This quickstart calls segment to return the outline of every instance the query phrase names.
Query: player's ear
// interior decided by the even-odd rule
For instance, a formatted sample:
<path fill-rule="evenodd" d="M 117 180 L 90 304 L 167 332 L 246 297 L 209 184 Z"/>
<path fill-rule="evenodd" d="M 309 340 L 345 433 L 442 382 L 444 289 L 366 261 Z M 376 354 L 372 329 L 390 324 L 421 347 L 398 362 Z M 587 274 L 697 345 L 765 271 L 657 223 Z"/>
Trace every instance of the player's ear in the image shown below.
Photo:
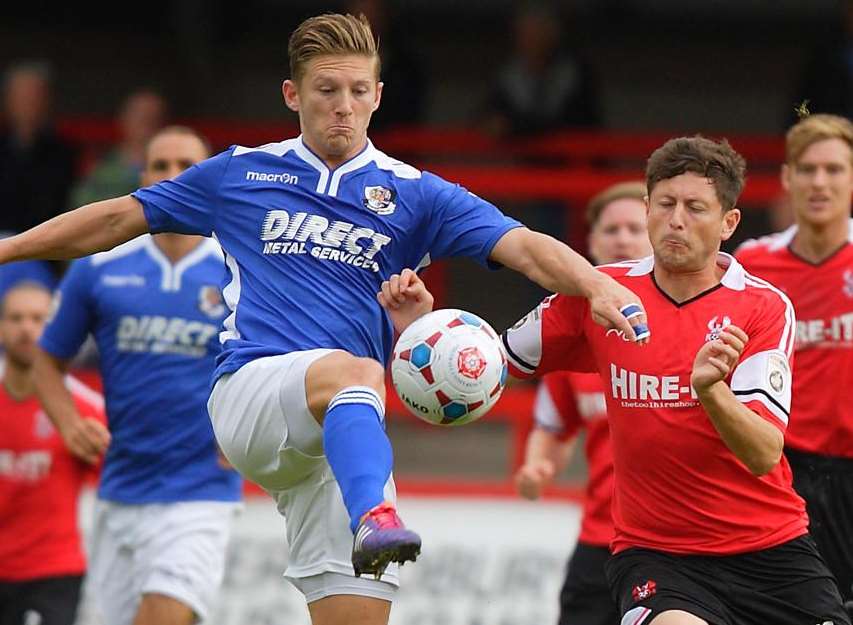
<path fill-rule="evenodd" d="M 790 181 L 791 169 L 787 164 L 783 164 L 781 168 L 780 175 L 781 184 L 785 193 L 789 192 L 790 188 Z"/>
<path fill-rule="evenodd" d="M 375 99 L 373 105 L 372 111 L 376 111 L 380 104 L 384 83 L 379 80 L 376 85 L 376 92 Z"/>
<path fill-rule="evenodd" d="M 734 233 L 741 219 L 741 211 L 737 208 L 732 208 L 724 213 L 722 222 L 721 235 L 721 240 L 724 241 L 728 240 Z"/>
<path fill-rule="evenodd" d="M 286 106 L 291 110 L 295 112 L 299 112 L 299 99 L 298 90 L 296 84 L 293 80 L 287 79 L 282 84 L 282 93 Z"/>

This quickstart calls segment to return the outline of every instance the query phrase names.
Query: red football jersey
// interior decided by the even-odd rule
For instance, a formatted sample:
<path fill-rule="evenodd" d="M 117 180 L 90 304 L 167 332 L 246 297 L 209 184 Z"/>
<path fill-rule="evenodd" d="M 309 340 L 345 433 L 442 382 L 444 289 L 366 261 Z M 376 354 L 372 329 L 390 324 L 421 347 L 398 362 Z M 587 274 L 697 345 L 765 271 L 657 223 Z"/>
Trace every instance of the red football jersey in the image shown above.
<path fill-rule="evenodd" d="M 802 499 L 792 490 L 790 469 L 784 457 L 769 474 L 757 478 L 726 447 L 691 388 L 690 379 L 696 353 L 705 342 L 714 339 L 729 323 L 742 327 L 750 339 L 728 383 L 739 400 L 784 432 L 788 419 L 791 383 L 790 365 L 795 321 L 791 304 L 783 294 L 762 280 L 752 277 L 730 255 L 720 254 L 718 264 L 726 271 L 720 284 L 685 302 L 676 303 L 657 287 L 653 274 L 653 257 L 599 268 L 640 296 L 648 313 L 652 340 L 647 346 L 624 341 L 617 330 L 606 330 L 593 322 L 586 299 L 553 295 L 505 334 L 504 339 L 515 375 L 529 375 L 562 369 L 597 370 L 603 377 L 614 460 L 615 483 L 613 513 L 616 534 L 612 546 L 615 553 L 634 546 L 682 554 L 729 554 L 754 551 L 778 545 L 805 533 L 808 521 Z"/>
<path fill-rule="evenodd" d="M 797 318 L 791 421 L 786 434 L 786 445 L 807 452 L 842 457 L 853 458 L 853 220 L 851 220 L 849 242 L 818 266 L 800 258 L 791 251 L 790 245 L 796 234 L 796 226 L 776 235 L 745 243 L 737 252 L 737 257 L 750 272 L 770 282 L 786 293 L 794 305 Z"/>
<path fill-rule="evenodd" d="M 35 397 L 20 401 L 13 400 L 0 383 L 0 581 L 19 581 L 59 575 L 80 574 L 86 570 L 78 526 L 77 501 L 85 478 L 92 469 L 72 456 Z M 104 422 L 103 402 L 99 395 L 76 381 L 69 379 L 69 386 L 79 411 L 84 416 L 95 417 Z"/>
<path fill-rule="evenodd" d="M 534 407 L 534 416 L 537 427 L 555 433 L 564 441 L 574 437 L 581 428 L 586 429 L 585 451 L 588 467 L 588 478 L 585 493 L 584 509 L 579 540 L 587 544 L 603 546 L 609 545 L 614 535 L 611 511 L 613 488 L 613 461 L 603 384 L 599 374 L 587 373 L 554 372 L 545 376 L 539 387 Z"/>

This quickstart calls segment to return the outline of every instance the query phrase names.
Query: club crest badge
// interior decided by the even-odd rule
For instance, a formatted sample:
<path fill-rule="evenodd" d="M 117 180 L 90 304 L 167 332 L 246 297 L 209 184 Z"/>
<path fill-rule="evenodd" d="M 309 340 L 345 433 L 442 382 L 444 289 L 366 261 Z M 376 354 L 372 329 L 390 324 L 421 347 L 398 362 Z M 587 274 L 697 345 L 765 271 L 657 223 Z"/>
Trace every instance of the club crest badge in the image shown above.
<path fill-rule="evenodd" d="M 843 275 L 844 285 L 842 289 L 844 294 L 849 298 L 853 299 L 853 270 L 846 270 Z"/>
<path fill-rule="evenodd" d="M 201 288 L 199 292 L 199 302 L 198 300 L 199 309 L 208 316 L 214 319 L 222 317 L 225 312 L 225 305 L 219 288 L 211 285 L 206 285 Z"/>
<path fill-rule="evenodd" d="M 724 329 L 732 323 L 730 318 L 727 316 L 722 316 L 721 321 L 719 316 L 715 316 L 708 322 L 707 326 L 709 331 L 705 338 L 706 342 L 717 340 Z"/>
<path fill-rule="evenodd" d="M 48 438 L 53 435 L 56 431 L 51 421 L 47 415 L 43 410 L 39 410 L 35 415 L 34 424 L 34 433 L 37 438 L 44 439 Z"/>
<path fill-rule="evenodd" d="M 395 199 L 396 195 L 394 190 L 381 186 L 369 186 L 364 188 L 364 203 L 365 207 L 379 215 L 389 215 L 393 213 L 396 207 Z"/>

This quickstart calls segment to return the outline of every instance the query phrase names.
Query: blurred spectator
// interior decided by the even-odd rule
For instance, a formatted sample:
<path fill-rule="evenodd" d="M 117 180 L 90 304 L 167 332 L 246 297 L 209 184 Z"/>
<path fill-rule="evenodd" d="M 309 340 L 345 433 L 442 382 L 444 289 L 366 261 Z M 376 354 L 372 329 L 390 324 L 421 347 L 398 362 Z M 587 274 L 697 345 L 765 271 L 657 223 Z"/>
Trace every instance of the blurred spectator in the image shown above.
<path fill-rule="evenodd" d="M 835 31 L 822 38 L 820 43 L 811 53 L 798 82 L 794 100 L 791 105 L 785 124 L 786 128 L 800 120 L 793 110 L 795 106 L 807 100 L 807 109 L 813 113 L 830 113 L 850 118 L 853 117 L 853 0 L 839 0 L 838 23 Z"/>
<path fill-rule="evenodd" d="M 0 231 L 22 232 L 64 211 L 68 206 L 68 195 L 74 176 L 76 154 L 71 145 L 58 136 L 52 124 L 50 71 L 45 63 L 20 63 L 9 68 L 4 78 L 3 89 L 3 123 L 0 132 Z"/>
<path fill-rule="evenodd" d="M 0 340 L 6 349 L 0 360 L 3 370 L 0 388 L 0 545 L 0 623 L 7 625 L 70 625 L 74 623 L 85 564 L 78 524 L 78 497 L 84 482 L 94 475 L 94 469 L 74 457 L 66 448 L 61 437 L 49 420 L 36 396 L 32 372 L 38 339 L 51 310 L 51 294 L 38 283 L 21 283 L 0 299 Z M 103 398 L 69 376 L 65 380 L 73 406 L 80 411 L 87 426 L 104 427 Z"/>
<path fill-rule="evenodd" d="M 781 232 L 794 224 L 794 215 L 788 194 L 781 194 L 772 201 L 768 207 L 768 219 L 772 234 L 773 233 Z"/>
<path fill-rule="evenodd" d="M 408 29 L 400 21 L 400 17 L 392 11 L 385 0 L 348 0 L 345 12 L 355 15 L 364 14 L 370 22 L 373 31 L 379 42 L 379 50 L 381 62 L 381 80 L 388 87 L 383 90 L 381 104 L 371 119 L 371 129 L 379 130 L 398 125 L 411 125 L 423 122 L 428 89 L 428 80 L 419 56 L 415 51 Z"/>
<path fill-rule="evenodd" d="M 590 66 L 577 53 L 562 49 L 560 45 L 562 31 L 558 14 L 547 4 L 527 4 L 516 14 L 513 25 L 514 43 L 513 56 L 500 71 L 490 93 L 487 105 L 486 130 L 498 135 L 540 133 L 566 126 L 591 127 L 601 124 L 597 90 Z"/>
<path fill-rule="evenodd" d="M 124 101 L 118 113 L 118 123 L 121 134 L 121 140 L 118 146 L 97 163 L 93 169 L 74 189 L 72 195 L 73 208 L 104 199 L 122 196 L 137 189 L 145 160 L 145 148 L 151 138 L 165 123 L 167 108 L 166 103 L 162 96 L 152 90 L 145 89 L 132 92 Z"/>

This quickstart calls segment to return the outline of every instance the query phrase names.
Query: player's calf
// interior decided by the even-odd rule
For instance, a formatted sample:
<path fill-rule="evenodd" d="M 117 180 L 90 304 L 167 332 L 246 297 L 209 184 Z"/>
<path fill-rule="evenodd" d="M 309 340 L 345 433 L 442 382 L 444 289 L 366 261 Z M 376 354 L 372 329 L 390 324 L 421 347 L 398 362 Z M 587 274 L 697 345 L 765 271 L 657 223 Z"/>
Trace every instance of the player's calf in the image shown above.
<path fill-rule="evenodd" d="M 371 573 L 379 577 L 390 562 L 414 561 L 420 551 L 420 536 L 404 527 L 391 503 L 386 502 L 385 487 L 390 477 L 393 463 L 393 452 L 385 430 L 384 415 L 384 370 L 378 362 L 367 358 L 358 358 L 340 350 L 321 358 L 311 365 L 306 373 L 306 396 L 313 413 L 324 401 L 323 442 L 324 452 L 337 482 L 350 519 L 350 529 L 355 533 L 352 560 L 356 574 Z M 334 395 L 327 397 L 334 390 Z"/>

